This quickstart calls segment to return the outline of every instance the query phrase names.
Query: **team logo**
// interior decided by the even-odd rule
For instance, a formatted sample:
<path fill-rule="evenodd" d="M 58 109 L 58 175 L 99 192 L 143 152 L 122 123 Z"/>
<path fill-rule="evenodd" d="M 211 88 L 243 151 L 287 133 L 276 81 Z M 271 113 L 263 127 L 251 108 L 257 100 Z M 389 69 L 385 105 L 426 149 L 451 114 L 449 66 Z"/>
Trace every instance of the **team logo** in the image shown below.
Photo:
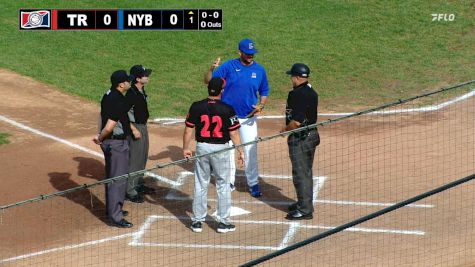
<path fill-rule="evenodd" d="M 254 49 L 254 46 L 252 42 L 250 42 L 248 46 L 249 49 L 252 50 Z"/>
<path fill-rule="evenodd" d="M 41 10 L 37 11 L 25 12 L 21 11 L 20 16 L 20 25 L 21 29 L 47 28 L 50 28 L 50 11 L 44 10 Z"/>
<path fill-rule="evenodd" d="M 232 126 L 233 125 L 239 122 L 238 118 L 236 117 L 238 116 L 234 116 L 230 118 L 230 122 Z"/>
<path fill-rule="evenodd" d="M 292 109 L 288 108 L 289 107 L 286 107 L 285 114 L 286 118 L 288 121 L 292 120 Z"/>
<path fill-rule="evenodd" d="M 257 78 L 257 75 L 254 71 L 251 75 L 251 78 Z"/>

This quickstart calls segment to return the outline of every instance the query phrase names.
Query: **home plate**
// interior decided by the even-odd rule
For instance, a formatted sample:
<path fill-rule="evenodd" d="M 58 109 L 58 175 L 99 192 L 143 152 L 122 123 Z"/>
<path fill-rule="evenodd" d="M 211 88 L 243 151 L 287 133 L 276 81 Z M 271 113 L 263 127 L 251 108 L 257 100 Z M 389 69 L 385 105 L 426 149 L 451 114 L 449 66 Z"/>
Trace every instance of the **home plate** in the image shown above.
<path fill-rule="evenodd" d="M 237 207 L 233 206 L 231 207 L 230 216 L 237 216 L 251 213 L 251 212 L 244 209 Z M 217 217 L 217 211 L 216 211 L 210 216 L 214 217 Z"/>

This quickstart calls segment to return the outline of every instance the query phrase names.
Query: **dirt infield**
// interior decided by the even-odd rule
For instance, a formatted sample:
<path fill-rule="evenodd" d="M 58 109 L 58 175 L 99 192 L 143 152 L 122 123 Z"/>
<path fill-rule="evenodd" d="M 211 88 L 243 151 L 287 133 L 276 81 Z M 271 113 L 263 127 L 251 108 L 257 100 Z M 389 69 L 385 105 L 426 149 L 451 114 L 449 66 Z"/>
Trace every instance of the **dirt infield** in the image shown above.
<path fill-rule="evenodd" d="M 101 186 L 61 197 L 7 210 L 1 215 L 0 234 L 0 265 L 25 266 L 123 266 L 134 264 L 141 266 L 235 266 L 329 229 L 474 172 L 475 101 L 470 99 L 456 105 L 444 113 L 401 116 L 367 120 L 357 120 L 321 128 L 322 141 L 314 163 L 315 189 L 318 194 L 314 219 L 300 223 L 285 221 L 286 204 L 295 199 L 284 137 L 275 139 L 259 147 L 259 163 L 265 197 L 256 200 L 248 195 L 242 176 L 237 182 L 237 192 L 233 193 L 233 205 L 248 213 L 233 217 L 238 231 L 225 235 L 216 234 L 211 220 L 204 227 L 204 235 L 193 234 L 188 228 L 191 211 L 193 168 L 189 164 L 156 171 L 156 175 L 170 180 L 147 181 L 158 190 L 141 205 L 125 202 L 135 228 L 124 230 L 106 226 L 104 215 L 104 191 Z M 66 94 L 30 79 L 5 70 L 0 70 L 0 132 L 11 133 L 10 144 L 0 146 L 1 177 L 0 206 L 100 180 L 105 174 L 100 148 L 91 141 L 97 127 L 98 105 Z M 462 186 L 401 209 L 379 219 L 367 222 L 349 231 L 340 233 L 324 241 L 271 261 L 270 265 L 307 266 L 414 266 L 414 262 L 421 266 L 470 266 L 475 264 L 473 192 L 475 188 L 472 182 Z M 154 125 L 149 126 L 151 147 L 148 167 L 180 159 L 183 125 Z M 277 133 L 283 122 L 279 120 L 260 121 L 260 137 Z M 215 206 L 216 193 L 210 188 L 210 209 Z M 425 138 L 414 137 L 416 132 Z"/>

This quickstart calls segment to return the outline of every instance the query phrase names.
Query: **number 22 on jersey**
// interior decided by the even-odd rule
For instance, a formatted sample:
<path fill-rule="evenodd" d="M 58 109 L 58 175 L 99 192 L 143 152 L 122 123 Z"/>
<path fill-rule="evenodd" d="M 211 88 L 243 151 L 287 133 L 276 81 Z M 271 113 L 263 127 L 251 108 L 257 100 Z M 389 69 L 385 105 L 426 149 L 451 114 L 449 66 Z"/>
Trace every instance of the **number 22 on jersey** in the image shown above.
<path fill-rule="evenodd" d="M 201 115 L 200 119 L 203 124 L 204 124 L 202 129 L 200 133 L 202 137 L 208 138 L 210 137 L 217 138 L 221 138 L 223 137 L 222 126 L 222 119 L 220 116 L 216 116 L 216 115 L 211 117 L 211 119 L 209 115 Z M 214 129 L 210 130 L 210 126 Z"/>

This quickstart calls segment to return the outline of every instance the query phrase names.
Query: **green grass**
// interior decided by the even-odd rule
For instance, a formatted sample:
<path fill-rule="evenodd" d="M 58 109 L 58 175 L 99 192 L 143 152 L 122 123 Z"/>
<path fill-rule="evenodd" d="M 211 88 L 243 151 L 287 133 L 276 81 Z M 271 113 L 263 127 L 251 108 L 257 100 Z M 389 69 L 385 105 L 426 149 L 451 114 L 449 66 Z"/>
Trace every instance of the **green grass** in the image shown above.
<path fill-rule="evenodd" d="M 10 135 L 6 133 L 0 133 L 0 145 L 8 144 L 9 142 L 8 138 Z"/>
<path fill-rule="evenodd" d="M 217 55 L 226 60 L 237 56 L 237 44 L 241 38 L 249 37 L 254 39 L 259 50 L 256 60 L 266 67 L 272 91 L 267 111 L 273 113 L 282 113 L 282 107 L 290 87 L 290 80 L 284 73 L 295 62 L 306 62 L 312 70 L 312 82 L 319 91 L 321 109 L 340 111 L 371 106 L 414 95 L 446 85 L 474 79 L 475 55 L 474 7 L 472 1 L 310 1 L 216 1 L 108 1 L 2 1 L 3 15 L 0 19 L 0 34 L 2 38 L 0 66 L 34 78 L 90 100 L 98 102 L 109 85 L 110 74 L 117 69 L 128 69 L 135 64 L 142 64 L 154 70 L 148 90 L 150 97 L 150 109 L 153 116 L 184 116 L 191 102 L 207 96 L 201 77 Z M 80 8 L 84 9 L 115 8 L 144 9 L 223 8 L 224 30 L 219 32 L 207 31 L 40 31 L 18 31 L 18 8 Z M 432 13 L 454 13 L 456 17 L 454 22 L 432 22 Z"/>

